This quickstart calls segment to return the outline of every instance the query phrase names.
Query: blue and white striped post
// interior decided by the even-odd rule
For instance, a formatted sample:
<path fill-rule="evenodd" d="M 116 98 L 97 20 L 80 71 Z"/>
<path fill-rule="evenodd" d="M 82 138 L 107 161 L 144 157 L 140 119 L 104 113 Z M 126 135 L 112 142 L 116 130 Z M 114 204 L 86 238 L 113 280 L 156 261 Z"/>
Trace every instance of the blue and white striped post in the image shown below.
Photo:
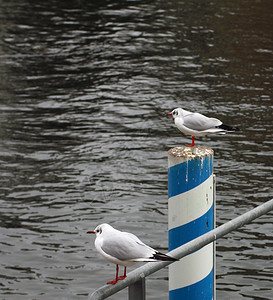
<path fill-rule="evenodd" d="M 213 149 L 202 147 L 195 147 L 179 147 L 173 148 L 168 151 L 168 182 L 169 246 L 170 251 L 200 236 L 213 229 L 215 224 L 214 184 L 213 165 Z M 214 270 L 215 254 L 214 243 L 211 243 L 197 251 L 183 258 L 179 262 L 169 265 L 169 300 L 198 300 L 196 299 L 209 300 L 215 298 L 214 291 L 215 279 Z"/>

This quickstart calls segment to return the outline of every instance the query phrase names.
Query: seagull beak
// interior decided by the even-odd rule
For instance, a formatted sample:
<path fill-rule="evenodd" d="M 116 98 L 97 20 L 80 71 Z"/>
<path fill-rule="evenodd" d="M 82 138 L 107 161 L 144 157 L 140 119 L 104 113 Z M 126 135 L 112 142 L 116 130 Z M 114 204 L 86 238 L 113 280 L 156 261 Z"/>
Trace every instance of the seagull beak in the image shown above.
<path fill-rule="evenodd" d="M 88 233 L 95 234 L 95 231 L 91 230 L 89 231 L 86 232 Z"/>
<path fill-rule="evenodd" d="M 172 116 L 172 114 L 170 113 L 166 114 L 169 116 Z"/>

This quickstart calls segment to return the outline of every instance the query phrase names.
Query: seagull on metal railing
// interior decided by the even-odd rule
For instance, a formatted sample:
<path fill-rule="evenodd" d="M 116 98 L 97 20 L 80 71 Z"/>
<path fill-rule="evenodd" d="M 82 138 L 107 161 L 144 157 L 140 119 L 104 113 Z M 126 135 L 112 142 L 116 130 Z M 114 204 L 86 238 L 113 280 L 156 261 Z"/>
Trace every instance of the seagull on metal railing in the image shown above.
<path fill-rule="evenodd" d="M 219 119 L 206 117 L 206 116 L 199 113 L 195 113 L 185 110 L 181 108 L 177 108 L 171 111 L 173 112 L 166 114 L 172 116 L 173 116 L 175 124 L 180 131 L 186 135 L 192 135 L 192 144 L 186 147 L 191 147 L 195 145 L 195 136 L 203 136 L 214 133 L 224 134 L 228 132 L 232 132 L 241 130 L 237 127 L 233 127 L 223 124 Z"/>
<path fill-rule="evenodd" d="M 116 264 L 116 276 L 114 280 L 106 283 L 109 284 L 114 284 L 120 280 L 126 278 L 126 267 L 134 265 L 137 262 L 146 262 L 169 261 L 176 261 L 178 260 L 165 254 L 159 252 L 143 243 L 138 237 L 131 233 L 125 232 L 120 231 L 115 229 L 110 225 L 106 223 L 99 225 L 93 230 L 88 231 L 88 233 L 96 234 L 95 245 L 97 250 L 104 258 L 113 263 Z M 119 269 L 119 265 L 124 266 L 124 273 L 122 276 L 118 276 Z"/>

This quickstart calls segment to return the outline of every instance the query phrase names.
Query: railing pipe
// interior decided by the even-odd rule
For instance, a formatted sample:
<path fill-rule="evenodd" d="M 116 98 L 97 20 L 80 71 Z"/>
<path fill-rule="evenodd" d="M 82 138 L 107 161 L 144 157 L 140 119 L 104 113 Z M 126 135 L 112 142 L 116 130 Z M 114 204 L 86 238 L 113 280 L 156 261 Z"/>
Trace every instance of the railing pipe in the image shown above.
<path fill-rule="evenodd" d="M 168 254 L 178 259 L 180 259 L 185 256 L 218 239 L 230 232 L 250 222 L 273 209 L 273 198 L 259 206 L 230 221 L 191 241 L 169 252 Z M 157 262 L 159 263 L 150 262 L 130 272 L 124 280 L 120 281 L 114 285 L 108 286 L 107 285 L 103 286 L 91 294 L 89 300 L 95 300 L 104 299 L 112 295 L 134 283 L 140 279 L 145 277 L 159 270 L 173 262 Z"/>

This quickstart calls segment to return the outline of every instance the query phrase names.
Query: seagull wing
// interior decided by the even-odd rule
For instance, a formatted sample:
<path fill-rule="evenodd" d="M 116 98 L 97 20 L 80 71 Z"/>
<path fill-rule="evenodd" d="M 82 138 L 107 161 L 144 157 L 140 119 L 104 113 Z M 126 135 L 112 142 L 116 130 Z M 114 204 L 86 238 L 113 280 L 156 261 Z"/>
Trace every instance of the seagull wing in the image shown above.
<path fill-rule="evenodd" d="M 189 129 L 201 131 L 213 128 L 217 126 L 219 126 L 223 123 L 221 121 L 215 118 L 209 118 L 199 113 L 191 113 L 193 114 L 188 114 L 184 116 L 184 121 L 183 125 Z"/>
<path fill-rule="evenodd" d="M 117 235 L 108 236 L 103 242 L 101 248 L 105 253 L 114 257 L 122 261 L 130 260 L 134 262 L 134 259 L 145 258 L 149 258 L 154 254 L 155 250 L 141 242 L 136 236 L 130 233 L 123 232 L 119 232 L 119 234 Z"/>

